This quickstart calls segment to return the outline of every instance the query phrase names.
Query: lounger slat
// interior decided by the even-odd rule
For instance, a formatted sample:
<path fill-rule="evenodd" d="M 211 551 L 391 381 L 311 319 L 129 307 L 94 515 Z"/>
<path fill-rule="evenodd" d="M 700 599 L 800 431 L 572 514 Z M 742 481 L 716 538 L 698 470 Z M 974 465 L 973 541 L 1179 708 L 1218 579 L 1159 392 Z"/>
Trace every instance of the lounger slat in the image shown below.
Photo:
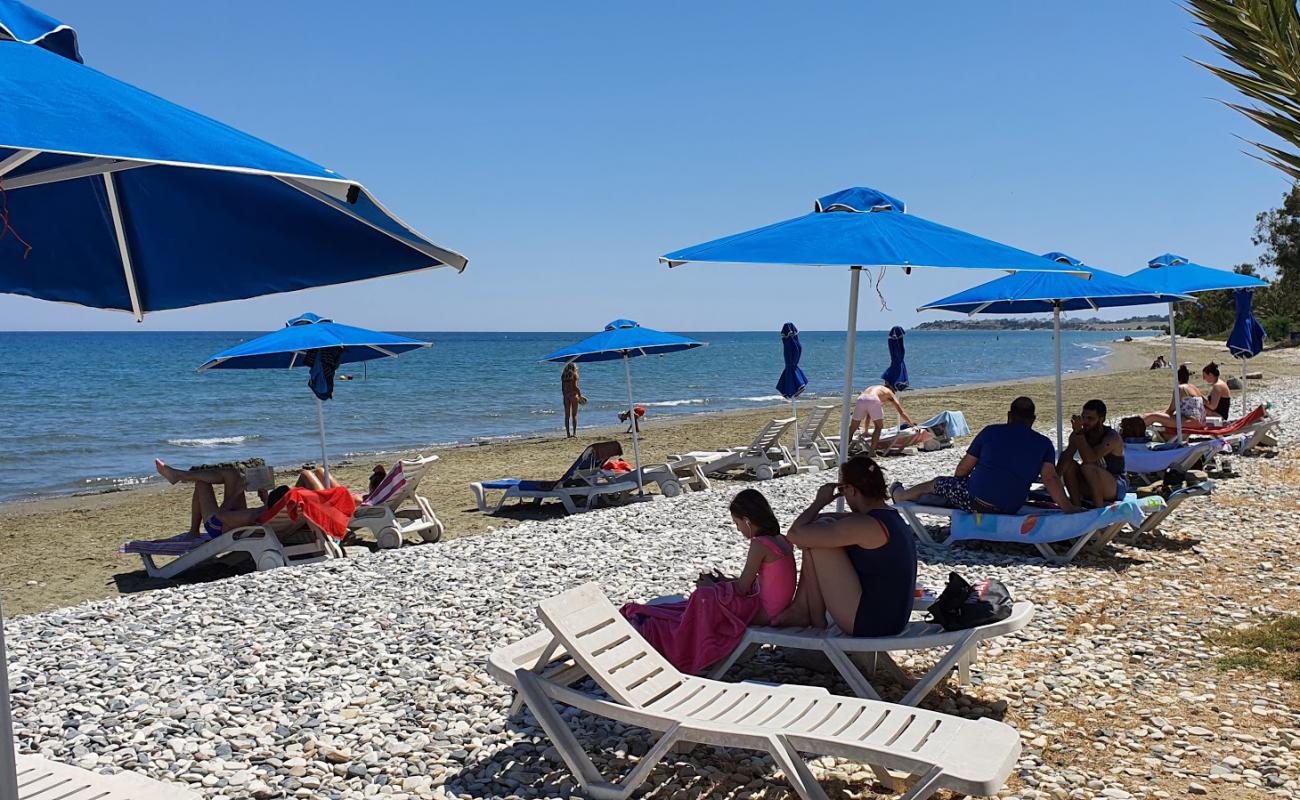
<path fill-rule="evenodd" d="M 870 736 L 890 721 L 891 717 L 898 715 L 889 705 L 878 708 L 869 708 L 842 732 L 838 734 L 838 738 L 860 741 Z"/>
<path fill-rule="evenodd" d="M 704 693 L 712 691 L 711 687 L 695 682 L 688 681 L 683 682 L 678 688 L 668 695 L 646 703 L 646 707 L 661 713 L 671 713 L 696 699 Z"/>
<path fill-rule="evenodd" d="M 790 730 L 804 732 L 813 735 L 822 735 L 833 736 L 853 721 L 855 715 L 861 715 L 862 709 L 858 704 L 846 702 L 838 702 L 826 710 L 830 713 L 807 714 L 796 723 L 788 726 Z"/>
<path fill-rule="evenodd" d="M 768 692 L 760 690 L 748 693 L 739 701 L 718 715 L 708 717 L 713 721 L 734 724 L 752 724 L 752 718 L 756 715 L 762 717 L 778 710 L 779 702 Z M 763 712 L 764 707 L 768 707 L 768 712 Z"/>
<path fill-rule="evenodd" d="M 624 665 L 609 671 L 609 676 L 616 682 L 625 689 L 633 689 L 642 682 L 666 671 L 663 665 L 649 655 L 645 650 L 640 650 L 632 659 Z"/>
<path fill-rule="evenodd" d="M 710 691 L 702 692 L 690 702 L 682 705 L 674 712 L 682 717 L 695 718 L 707 718 L 709 709 L 715 706 L 729 704 L 738 700 L 743 691 L 728 685 L 722 685 L 715 687 L 709 687 Z"/>
<path fill-rule="evenodd" d="M 637 656 L 643 656 L 648 646 L 647 642 L 639 636 L 625 636 L 627 635 L 612 626 L 593 635 L 613 639 L 610 645 L 592 646 L 592 642 L 584 642 L 594 652 L 594 663 L 602 669 L 614 672 L 628 664 Z"/>
<path fill-rule="evenodd" d="M 783 703 L 775 715 L 769 715 L 763 718 L 752 718 L 753 723 L 765 727 L 787 729 L 791 729 L 803 722 L 808 717 L 824 718 L 827 710 L 835 708 L 839 705 L 838 701 L 827 704 L 822 698 L 792 698 L 787 702 Z"/>
<path fill-rule="evenodd" d="M 627 695 L 631 704 L 642 706 L 656 698 L 662 696 L 682 683 L 682 679 L 679 673 L 673 672 L 660 672 L 636 686 L 628 689 Z"/>

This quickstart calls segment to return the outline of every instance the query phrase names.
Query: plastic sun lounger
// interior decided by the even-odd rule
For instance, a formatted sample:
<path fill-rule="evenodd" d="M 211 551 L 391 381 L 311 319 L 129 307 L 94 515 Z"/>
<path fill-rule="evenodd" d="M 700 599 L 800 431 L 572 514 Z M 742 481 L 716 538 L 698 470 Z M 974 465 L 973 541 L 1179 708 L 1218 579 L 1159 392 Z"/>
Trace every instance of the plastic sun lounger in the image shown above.
<path fill-rule="evenodd" d="M 425 542 L 438 542 L 444 531 L 444 525 L 435 513 L 429 500 L 417 493 L 419 484 L 439 457 L 433 455 L 410 460 L 398 460 L 378 486 L 356 508 L 348 525 L 349 530 L 368 529 L 374 536 L 380 549 L 399 548 L 407 535 L 418 535 Z M 402 509 L 408 503 L 414 504 L 415 508 Z"/>
<path fill-rule="evenodd" d="M 158 781 L 129 771 L 106 775 L 86 770 L 32 755 L 16 755 L 16 763 L 19 800 L 198 800 L 200 796 L 188 790 L 183 784 Z"/>
<path fill-rule="evenodd" d="M 804 465 L 815 467 L 821 470 L 829 469 L 838 463 L 838 449 L 825 437 L 823 430 L 836 406 L 828 405 L 816 405 L 805 421 L 804 427 L 797 434 L 797 451 L 800 459 Z"/>
<path fill-rule="evenodd" d="M 1165 449 L 1153 449 L 1143 444 L 1125 444 L 1125 459 L 1130 485 L 1143 485 L 1159 480 L 1167 469 L 1185 473 L 1214 458 L 1225 448 L 1245 439 L 1244 435 L 1238 434 Z"/>
<path fill-rule="evenodd" d="M 637 792 L 659 762 L 679 741 L 770 753 L 796 793 L 807 800 L 828 800 L 802 754 L 827 755 L 867 763 L 881 780 L 898 785 L 889 769 L 913 776 L 914 784 L 898 800 L 923 800 L 942 790 L 985 797 L 998 793 L 1014 767 L 1021 749 L 1018 733 L 1008 725 L 988 719 L 970 720 L 917 708 L 831 694 L 819 687 L 723 682 L 681 674 L 637 633 L 594 584 L 587 584 L 541 603 L 538 612 L 549 632 L 494 652 L 488 662 L 491 675 L 517 690 L 586 793 L 596 800 L 624 800 Z M 630 773 L 617 783 L 604 778 L 553 704 L 559 703 L 611 720 L 664 734 Z M 543 671 L 561 647 L 604 692 L 592 693 L 569 687 L 557 673 Z"/>
<path fill-rule="evenodd" d="M 125 543 L 119 552 L 126 554 L 138 554 L 148 575 L 155 578 L 170 579 L 204 562 L 228 554 L 237 553 L 248 555 L 258 572 L 294 564 L 311 563 L 341 556 L 338 545 L 304 516 L 296 520 L 291 518 L 290 497 L 286 496 L 280 500 L 274 513 L 264 523 L 227 530 L 217 537 L 184 539 L 177 537 L 156 541 L 134 541 Z M 161 556 L 173 556 L 173 560 L 161 565 L 154 559 Z"/>
<path fill-rule="evenodd" d="M 594 508 L 601 500 L 628 492 L 634 492 L 639 488 L 634 475 L 623 474 L 615 480 L 606 475 L 601 467 L 608 459 L 623 455 L 619 442 L 607 441 L 589 445 L 558 481 L 523 480 L 511 478 L 471 483 L 470 487 L 480 511 L 489 514 L 497 513 L 509 499 L 543 501 L 549 499 L 558 500 L 568 514 L 574 514 Z M 502 490 L 503 494 L 494 506 L 487 501 L 488 490 Z"/>
<path fill-rule="evenodd" d="M 920 447 L 927 442 L 936 440 L 933 433 L 928 429 L 917 426 L 902 428 L 894 427 L 882 429 L 878 445 L 879 451 L 887 455 L 901 455 L 909 447 Z M 829 445 L 838 452 L 840 439 L 837 434 L 825 437 Z M 857 441 L 864 442 L 864 447 L 870 443 L 870 434 L 858 436 Z"/>
<path fill-rule="evenodd" d="M 1133 517 L 1147 513 L 1137 503 L 1111 503 L 1105 508 L 1081 512 L 1070 517 L 1088 519 L 1092 524 L 1058 541 L 1035 540 L 1029 537 L 1037 522 L 1061 513 L 1054 509 L 1024 507 L 1018 515 L 979 514 L 970 516 L 992 519 L 1011 518 L 1024 520 L 1019 526 L 1024 533 L 1023 543 L 1032 545 L 1045 559 L 1057 563 L 1068 563 L 1094 540 L 1093 549 L 1100 550 L 1128 526 L 1142 523 Z M 903 516 L 919 540 L 933 546 L 946 546 L 955 540 L 951 535 L 942 543 L 935 540 L 920 519 L 920 515 L 946 518 L 951 523 L 958 516 L 967 513 L 950 507 L 912 502 L 894 503 L 895 509 Z M 1123 508 L 1131 505 L 1132 512 L 1121 514 L 1110 513 L 1113 508 Z M 1013 541 L 1001 538 L 977 539 L 971 535 L 960 540 Z M 1064 550 L 1058 550 L 1057 544 L 1067 544 Z M 1131 495 L 1125 499 L 1135 498 Z"/>
<path fill-rule="evenodd" d="M 1214 428 L 1184 425 L 1182 431 L 1184 438 L 1193 437 L 1222 438 L 1235 434 L 1243 434 L 1245 437 L 1238 446 L 1237 453 L 1244 454 L 1250 452 L 1254 447 L 1269 438 L 1273 430 L 1281 424 L 1280 420 L 1268 416 L 1267 411 L 1263 406 L 1258 406 L 1247 415 L 1227 422 L 1223 425 Z M 1173 429 L 1157 425 L 1152 427 L 1166 437 L 1172 437 L 1174 433 Z"/>
<path fill-rule="evenodd" d="M 1033 618 L 1034 606 L 1029 601 L 1019 601 L 1014 604 L 1011 616 L 1005 620 L 968 630 L 948 631 L 938 624 L 919 621 L 910 622 L 901 634 L 888 637 L 856 637 L 842 635 L 837 629 L 750 627 L 732 654 L 710 671 L 709 677 L 720 680 L 733 665 L 764 644 L 780 648 L 823 652 L 857 696 L 874 700 L 881 700 L 857 660 L 864 656 L 879 658 L 896 677 L 907 679 L 888 655 L 892 652 L 942 648 L 948 648 L 942 658 L 922 676 L 898 703 L 914 707 L 956 668 L 960 683 L 969 683 L 969 670 L 980 642 L 1019 631 Z"/>
<path fill-rule="evenodd" d="M 780 444 L 781 439 L 796 420 L 792 417 L 768 421 L 749 446 L 719 451 L 696 451 L 678 455 L 669 455 L 667 466 L 676 472 L 680 465 L 691 463 L 698 465 L 706 476 L 712 477 L 725 475 L 732 472 L 741 471 L 760 480 L 767 480 L 780 475 L 794 472 L 796 467 L 793 457 L 785 446 Z"/>

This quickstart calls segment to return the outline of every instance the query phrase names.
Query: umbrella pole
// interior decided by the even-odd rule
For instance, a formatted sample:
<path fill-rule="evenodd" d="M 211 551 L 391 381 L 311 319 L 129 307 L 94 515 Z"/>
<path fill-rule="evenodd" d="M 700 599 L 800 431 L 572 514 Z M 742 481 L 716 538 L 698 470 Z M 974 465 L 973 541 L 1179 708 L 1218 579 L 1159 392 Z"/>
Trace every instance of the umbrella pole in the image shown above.
<path fill-rule="evenodd" d="M 0 713 L 0 800 L 18 800 L 18 794 L 16 774 L 15 745 L 11 715 L 11 705 L 7 669 L 8 664 L 3 631 L 3 615 L 0 611 L 0 699 L 3 703 Z"/>
<path fill-rule="evenodd" d="M 1055 384 L 1056 392 L 1056 438 L 1058 454 L 1063 451 L 1063 443 L 1064 437 L 1063 432 L 1064 424 L 1063 417 L 1062 360 L 1061 329 L 1060 315 L 1061 311 L 1060 304 L 1056 303 L 1054 307 L 1054 327 L 1056 380 Z"/>
<path fill-rule="evenodd" d="M 318 397 L 316 397 L 316 403 L 318 415 L 318 422 L 321 450 L 321 460 L 324 471 L 326 488 L 328 488 L 331 482 L 328 462 L 326 452 L 326 443 L 325 428 L 323 408 L 323 401 Z"/>
<path fill-rule="evenodd" d="M 1242 370 L 1241 384 L 1242 388 L 1241 413 L 1244 414 L 1247 410 L 1247 379 L 1246 375 L 1247 359 L 1241 358 Z M 1225 418 L 1224 423 L 1228 422 Z"/>
<path fill-rule="evenodd" d="M 638 488 L 638 494 L 644 495 L 644 488 L 639 449 L 638 425 L 635 413 L 630 365 L 630 359 L 625 352 L 623 358 L 625 370 L 625 376 L 628 398 L 629 423 L 631 427 L 634 455 L 634 461 L 636 472 Z"/>
<path fill-rule="evenodd" d="M 801 462 L 800 458 L 799 441 L 800 437 L 797 419 L 797 398 L 791 397 L 792 417 L 794 420 L 793 428 L 794 432 L 794 447 L 795 465 L 797 470 Z"/>
<path fill-rule="evenodd" d="M 850 268 L 851 279 L 846 336 L 845 375 L 841 406 L 840 444 L 837 461 L 840 466 L 846 461 L 849 447 L 849 430 L 851 418 L 851 408 L 853 388 L 858 301 L 861 267 L 854 266 Z M 844 501 L 842 497 L 837 501 L 837 510 L 844 511 Z"/>
<path fill-rule="evenodd" d="M 1171 344 L 1171 362 L 1170 366 L 1173 376 L 1173 403 L 1175 412 L 1176 430 L 1176 441 L 1181 442 L 1182 424 L 1181 404 L 1179 396 L 1178 369 L 1175 323 L 1175 304 L 1171 302 L 1168 307 L 1169 311 L 1169 325 Z"/>

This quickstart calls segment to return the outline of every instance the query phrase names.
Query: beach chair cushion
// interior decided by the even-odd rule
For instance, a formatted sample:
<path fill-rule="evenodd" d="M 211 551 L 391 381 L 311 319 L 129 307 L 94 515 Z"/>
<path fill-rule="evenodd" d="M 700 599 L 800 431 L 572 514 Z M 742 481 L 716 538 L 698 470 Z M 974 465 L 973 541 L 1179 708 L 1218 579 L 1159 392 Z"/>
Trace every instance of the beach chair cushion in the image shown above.
<path fill-rule="evenodd" d="M 949 541 L 986 541 L 1047 544 L 1076 539 L 1091 532 L 1107 528 L 1120 522 L 1140 527 L 1144 518 L 1143 503 L 1154 499 L 1163 505 L 1161 498 L 1145 498 L 1141 501 L 1130 495 L 1123 500 L 1111 503 L 1104 507 L 1070 514 L 1053 509 L 1024 509 L 1017 515 L 957 512 L 952 514 Z"/>

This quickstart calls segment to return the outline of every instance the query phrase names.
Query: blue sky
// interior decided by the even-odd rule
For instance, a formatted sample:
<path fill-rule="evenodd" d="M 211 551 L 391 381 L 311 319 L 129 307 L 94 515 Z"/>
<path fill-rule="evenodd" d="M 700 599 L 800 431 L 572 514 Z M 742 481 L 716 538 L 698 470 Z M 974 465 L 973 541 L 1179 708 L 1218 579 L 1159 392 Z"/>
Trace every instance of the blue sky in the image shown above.
<path fill-rule="evenodd" d="M 788 319 L 807 329 L 843 328 L 847 273 L 827 268 L 688 266 L 669 271 L 655 262 L 663 252 L 807 212 L 815 197 L 852 185 L 874 186 L 905 200 L 912 212 L 1037 252 L 1059 249 L 1101 268 L 1127 273 L 1167 250 L 1225 268 L 1256 255 L 1250 239 L 1255 213 L 1278 204 L 1287 186 L 1281 174 L 1245 155 L 1238 135 L 1259 136 L 1253 125 L 1213 100 L 1231 96 L 1227 86 L 1186 59 L 1214 57 L 1183 9 L 1165 0 L 1050 3 L 715 2 L 511 4 L 337 1 L 181 3 L 158 0 L 36 0 L 37 7 L 77 27 L 86 63 L 320 162 L 366 184 L 390 209 L 427 236 L 470 257 L 466 273 L 442 270 L 356 285 L 152 315 L 140 326 L 127 316 L 0 295 L 0 325 L 10 329 L 265 329 L 307 309 L 356 324 L 407 330 L 588 330 L 618 316 L 677 330 L 775 329 Z M 940 317 L 913 311 L 919 304 L 996 276 L 985 272 L 918 270 L 908 277 L 890 272 L 882 286 L 890 311 L 864 290 L 860 327 L 874 329 Z"/>

